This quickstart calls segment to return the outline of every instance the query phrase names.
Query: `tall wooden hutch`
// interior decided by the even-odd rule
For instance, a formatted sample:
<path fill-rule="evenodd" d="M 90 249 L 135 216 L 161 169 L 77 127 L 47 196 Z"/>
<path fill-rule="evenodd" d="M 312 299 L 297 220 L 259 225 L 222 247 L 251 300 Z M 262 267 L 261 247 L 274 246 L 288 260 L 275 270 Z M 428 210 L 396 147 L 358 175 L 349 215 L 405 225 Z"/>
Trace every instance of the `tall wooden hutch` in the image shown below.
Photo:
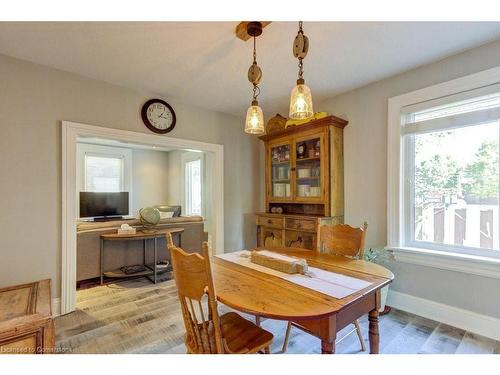
<path fill-rule="evenodd" d="M 343 129 L 349 122 L 334 116 L 330 116 L 278 131 L 260 137 L 265 143 L 265 172 L 266 212 L 257 214 L 257 246 L 271 247 L 276 246 L 297 247 L 314 250 L 317 246 L 317 234 L 320 225 L 331 225 L 343 222 L 344 209 L 343 172 Z"/>

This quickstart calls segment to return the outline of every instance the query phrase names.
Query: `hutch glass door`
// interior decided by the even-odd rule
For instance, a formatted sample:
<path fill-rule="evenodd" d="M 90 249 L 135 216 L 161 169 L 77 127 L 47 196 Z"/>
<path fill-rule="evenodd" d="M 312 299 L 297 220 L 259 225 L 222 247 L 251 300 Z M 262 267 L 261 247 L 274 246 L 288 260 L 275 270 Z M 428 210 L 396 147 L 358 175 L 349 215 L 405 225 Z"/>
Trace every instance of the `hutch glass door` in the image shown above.
<path fill-rule="evenodd" d="M 291 143 L 272 146 L 270 149 L 271 155 L 271 189 L 270 194 L 273 199 L 284 200 L 290 199 L 292 195 L 291 190 Z"/>
<path fill-rule="evenodd" d="M 317 136 L 304 139 L 296 139 L 295 144 L 296 156 L 295 160 L 296 186 L 296 199 L 302 201 L 314 201 L 322 199 L 322 182 L 323 178 L 322 173 L 322 151 L 323 144 L 322 139 L 322 135 Z"/>

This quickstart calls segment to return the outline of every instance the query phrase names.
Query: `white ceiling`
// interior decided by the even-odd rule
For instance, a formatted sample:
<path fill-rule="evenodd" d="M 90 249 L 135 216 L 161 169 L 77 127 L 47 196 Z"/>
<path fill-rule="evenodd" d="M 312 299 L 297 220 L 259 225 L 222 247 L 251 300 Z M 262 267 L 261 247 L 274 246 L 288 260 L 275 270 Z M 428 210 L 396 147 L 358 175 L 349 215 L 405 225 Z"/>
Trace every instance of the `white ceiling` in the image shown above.
<path fill-rule="evenodd" d="M 131 88 L 150 91 L 163 96 L 210 109 L 242 116 L 251 102 L 251 86 L 246 78 L 252 57 L 252 43 L 239 40 L 233 35 L 236 23 L 221 22 L 99 23 L 0 23 L 0 53 Z M 310 51 L 304 62 L 305 78 L 312 90 L 314 99 L 320 100 L 488 42 L 500 37 L 500 23 L 461 22 L 457 23 L 397 22 L 358 23 L 354 22 L 304 22 L 304 30 L 310 41 Z M 298 62 L 293 58 L 291 45 L 297 30 L 297 22 L 272 22 L 257 40 L 258 61 L 263 70 L 262 91 L 259 101 L 266 115 L 287 114 L 289 93 L 296 80 Z"/>

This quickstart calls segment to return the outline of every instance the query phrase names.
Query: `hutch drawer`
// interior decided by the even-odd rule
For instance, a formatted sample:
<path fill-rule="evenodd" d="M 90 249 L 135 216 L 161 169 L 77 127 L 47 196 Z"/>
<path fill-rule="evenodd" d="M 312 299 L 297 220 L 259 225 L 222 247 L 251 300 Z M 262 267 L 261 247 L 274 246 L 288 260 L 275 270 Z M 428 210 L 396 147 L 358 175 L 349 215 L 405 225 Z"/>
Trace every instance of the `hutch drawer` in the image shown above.
<path fill-rule="evenodd" d="M 285 221 L 285 228 L 287 229 L 291 229 L 309 231 L 316 231 L 317 223 L 315 220 L 299 219 L 301 218 L 295 219 L 297 218 L 286 218 Z"/>
<path fill-rule="evenodd" d="M 274 217 L 258 216 L 257 219 L 257 225 L 260 225 L 275 228 L 280 228 L 280 229 L 284 227 L 284 219 L 280 217 Z"/>

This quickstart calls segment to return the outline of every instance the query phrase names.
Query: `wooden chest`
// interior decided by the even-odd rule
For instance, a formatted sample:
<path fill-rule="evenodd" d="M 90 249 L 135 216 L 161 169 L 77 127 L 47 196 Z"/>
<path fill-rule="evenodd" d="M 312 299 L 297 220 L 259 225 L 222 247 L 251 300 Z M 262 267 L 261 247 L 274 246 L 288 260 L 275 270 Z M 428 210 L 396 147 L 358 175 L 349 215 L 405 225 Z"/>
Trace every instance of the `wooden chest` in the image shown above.
<path fill-rule="evenodd" d="M 0 290 L 0 354 L 34 354 L 51 353 L 54 349 L 54 329 L 51 308 L 51 280 L 43 280 L 36 282 L 4 288 Z"/>
<path fill-rule="evenodd" d="M 312 250 L 317 250 L 318 243 L 317 238 L 317 234 L 321 225 L 333 225 L 341 223 L 341 218 L 301 215 L 284 214 L 262 213 L 256 214 L 257 228 L 257 247 L 289 247 L 302 248 Z"/>

